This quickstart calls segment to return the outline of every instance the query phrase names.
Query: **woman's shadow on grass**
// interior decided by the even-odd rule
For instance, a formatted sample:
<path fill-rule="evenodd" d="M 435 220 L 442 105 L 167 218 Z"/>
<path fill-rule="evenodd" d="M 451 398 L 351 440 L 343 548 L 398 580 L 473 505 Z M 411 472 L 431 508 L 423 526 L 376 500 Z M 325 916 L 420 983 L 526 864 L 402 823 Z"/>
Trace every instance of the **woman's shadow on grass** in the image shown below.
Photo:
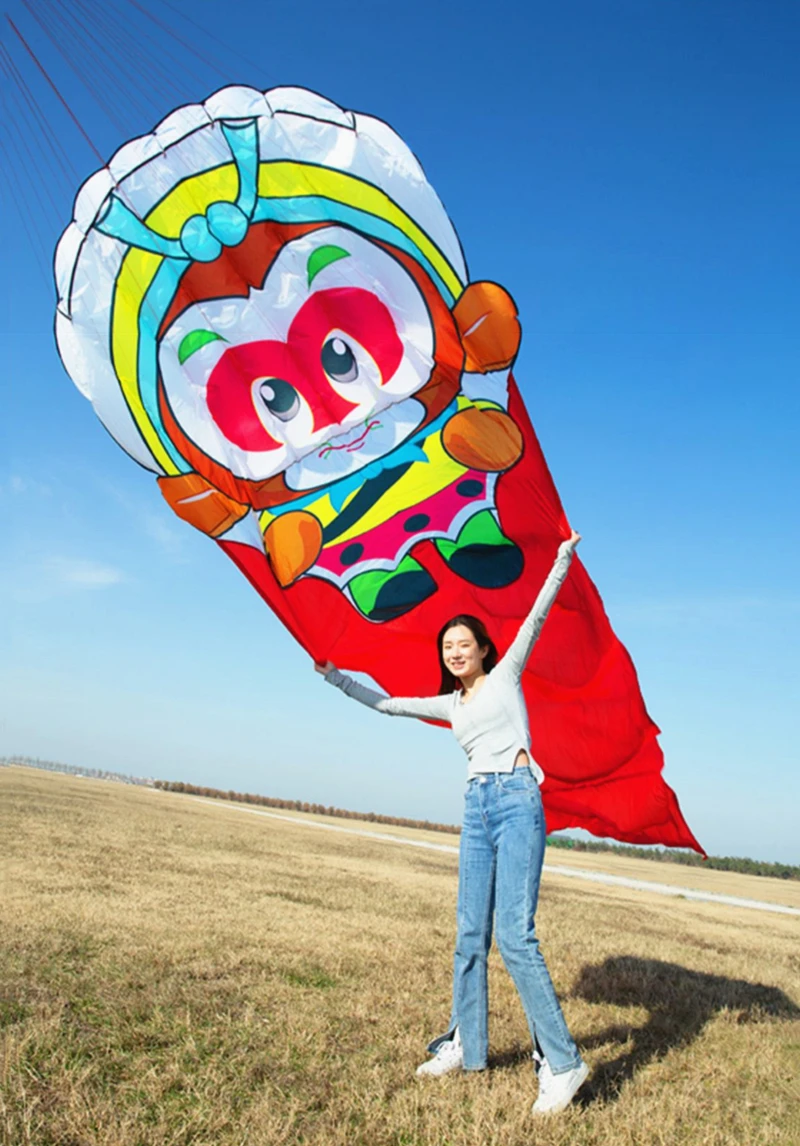
<path fill-rule="evenodd" d="M 773 1019 L 798 1019 L 800 1010 L 784 992 L 774 987 L 690 970 L 677 964 L 628 956 L 609 957 L 602 964 L 584 966 L 571 994 L 592 1003 L 645 1009 L 649 1015 L 644 1025 L 618 1023 L 592 1035 L 577 1039 L 583 1051 L 612 1043 L 624 1044 L 626 1048 L 618 1057 L 597 1067 L 581 1095 L 583 1105 L 613 1098 L 640 1067 L 665 1055 L 669 1050 L 686 1046 L 699 1036 L 706 1025 L 715 1015 L 723 1011 L 734 1012 L 739 1023 L 744 1024 Z"/>

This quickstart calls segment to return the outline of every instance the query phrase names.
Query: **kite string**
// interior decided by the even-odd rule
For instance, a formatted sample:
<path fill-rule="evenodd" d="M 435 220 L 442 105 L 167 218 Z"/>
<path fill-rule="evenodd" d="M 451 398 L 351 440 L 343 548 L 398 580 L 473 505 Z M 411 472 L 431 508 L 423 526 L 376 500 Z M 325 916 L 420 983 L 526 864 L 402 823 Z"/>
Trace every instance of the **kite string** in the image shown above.
<path fill-rule="evenodd" d="M 49 26 L 38 12 L 32 8 L 28 0 L 22 0 L 25 6 L 71 69 L 120 134 L 124 136 L 128 133 L 128 126 L 119 117 L 109 96 L 118 83 L 119 75 L 112 71 L 106 57 L 94 51 L 81 32 L 69 24 L 74 18 L 72 9 L 60 5 L 61 11 L 50 9 L 48 14 L 53 26 Z M 128 94 L 128 103 L 142 114 L 143 105 L 132 92 Z M 109 82 L 108 92 L 103 90 L 97 82 L 99 75 Z M 87 59 L 92 65 L 80 67 L 78 61 Z"/>
<path fill-rule="evenodd" d="M 7 21 L 49 86 L 52 90 L 76 127 L 89 146 L 101 165 L 104 166 L 104 158 L 74 112 L 50 77 L 45 69 L 12 19 L 10 15 L 6 13 Z"/>
<path fill-rule="evenodd" d="M 208 38 L 214 41 L 217 48 L 221 46 L 259 74 L 263 72 L 263 65 L 256 63 L 237 49 L 228 44 L 222 44 L 201 24 L 180 10 L 169 0 L 161 0 L 163 6 L 168 8 L 186 22 L 201 32 Z"/>
<path fill-rule="evenodd" d="M 127 0 L 131 5 L 175 40 L 190 54 L 204 63 L 224 79 L 228 78 L 223 70 L 215 63 L 202 54 L 185 41 L 182 37 L 152 13 L 145 8 L 136 0 Z"/>
<path fill-rule="evenodd" d="M 16 132 L 16 146 L 12 140 L 12 145 L 19 159 L 23 159 L 23 150 L 28 159 L 28 165 L 23 161 L 20 165 L 23 170 L 27 167 L 34 169 L 33 193 L 39 204 L 42 218 L 46 220 L 48 216 L 47 199 L 54 213 L 54 220 L 61 220 L 61 206 L 56 200 L 51 189 L 50 173 L 42 159 L 41 152 L 30 144 L 28 131 Z M 13 96 L 18 114 L 8 116 L 3 120 L 10 137 L 12 133 L 11 124 L 21 123 L 27 125 L 32 123 L 34 130 L 29 134 L 35 138 L 39 126 L 32 111 L 24 105 L 20 97 L 20 92 L 25 90 L 23 86 L 14 87 L 12 83 L 8 92 Z M 14 80 L 13 70 L 14 65 L 4 45 L 0 44 L 0 64 L 7 78 Z M 20 85 L 24 85 L 24 79 L 20 75 L 19 80 Z"/>
<path fill-rule="evenodd" d="M 69 194 L 74 193 L 74 187 L 80 177 L 57 133 L 52 131 L 46 115 L 10 53 L 4 44 L 1 44 L 2 55 L 9 79 L 21 93 L 27 104 L 35 126 L 43 139 L 47 139 L 50 144 L 50 151 L 59 166 L 67 184 Z"/>
<path fill-rule="evenodd" d="M 116 66 L 128 76 L 130 91 L 137 91 L 137 84 L 146 79 L 151 105 L 157 105 L 152 93 L 156 91 L 171 103 L 187 98 L 185 90 L 177 81 L 173 61 L 169 61 L 171 68 L 160 63 L 157 53 L 161 46 L 156 43 L 155 51 L 141 52 L 141 42 L 130 33 L 125 25 L 116 21 L 114 11 L 110 5 L 97 12 L 90 11 L 81 0 L 73 0 L 72 5 L 65 5 L 63 0 L 57 0 L 61 7 L 65 7 L 87 36 L 89 33 L 86 24 L 96 27 L 117 50 Z M 93 37 L 99 45 L 101 53 L 108 55 L 107 47 Z M 112 81 L 112 90 L 116 90 L 118 84 Z M 148 40 L 152 43 L 152 37 L 146 36 Z"/>
<path fill-rule="evenodd" d="M 54 47 L 101 107 L 104 113 L 118 131 L 124 135 L 127 127 L 117 119 L 113 111 L 109 100 L 101 98 L 94 80 L 95 68 L 81 69 L 76 62 L 82 49 L 88 55 L 92 54 L 63 21 L 52 31 L 40 14 L 29 4 L 28 0 L 22 0 L 23 5 L 37 22 Z M 93 62 L 97 68 L 109 75 L 108 70 L 100 60 L 95 59 Z M 51 18 L 60 19 L 54 12 L 50 12 Z M 78 47 L 78 51 L 70 51 L 69 47 Z"/>
<path fill-rule="evenodd" d="M 0 177 L 6 190 L 9 203 L 15 208 L 27 237 L 37 265 L 49 287 L 51 283 L 47 241 L 45 235 L 47 228 L 47 208 L 41 197 L 37 179 L 34 183 L 33 195 L 19 194 L 19 185 L 15 186 L 11 175 L 17 168 L 26 170 L 26 163 L 17 141 L 9 126 L 15 119 L 7 94 L 3 90 L 2 97 L 3 113 L 0 117 L 0 137 L 6 140 L 2 151 L 10 160 L 0 163 Z M 0 55 L 0 66 L 7 75 L 6 62 Z M 20 120 L 25 121 L 25 108 L 20 110 Z"/>

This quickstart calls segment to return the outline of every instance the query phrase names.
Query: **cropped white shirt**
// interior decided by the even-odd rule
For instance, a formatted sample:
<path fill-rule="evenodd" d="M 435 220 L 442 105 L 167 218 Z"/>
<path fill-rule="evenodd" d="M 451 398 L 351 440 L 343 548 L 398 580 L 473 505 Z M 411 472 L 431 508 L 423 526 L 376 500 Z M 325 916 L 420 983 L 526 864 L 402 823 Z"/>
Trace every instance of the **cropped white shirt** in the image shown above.
<path fill-rule="evenodd" d="M 520 750 L 527 752 L 532 772 L 541 785 L 545 775 L 531 754 L 529 724 L 521 682 L 521 676 L 553 602 L 566 577 L 574 550 L 574 542 L 566 541 L 560 545 L 555 562 L 531 610 L 506 653 L 490 673 L 477 693 L 465 704 L 460 692 L 424 698 L 386 697 L 334 669 L 325 676 L 326 681 L 361 703 L 388 715 L 418 717 L 448 722 L 468 758 L 468 778 L 488 772 L 512 772 Z"/>

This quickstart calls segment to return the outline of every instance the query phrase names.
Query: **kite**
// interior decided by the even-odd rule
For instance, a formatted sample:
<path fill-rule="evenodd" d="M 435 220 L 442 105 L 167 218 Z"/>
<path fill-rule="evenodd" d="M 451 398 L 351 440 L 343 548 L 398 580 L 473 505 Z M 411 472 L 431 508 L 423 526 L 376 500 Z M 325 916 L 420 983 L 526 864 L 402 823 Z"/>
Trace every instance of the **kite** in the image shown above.
<path fill-rule="evenodd" d="M 522 336 L 511 294 L 494 282 L 471 281 L 456 231 L 415 156 L 393 130 L 377 118 L 348 111 L 306 89 L 227 87 L 200 104 L 175 110 L 150 134 L 125 144 L 82 188 L 56 253 L 57 343 L 66 369 L 118 444 L 156 476 L 161 493 L 178 516 L 215 540 L 314 659 L 368 674 L 394 696 L 438 692 L 439 670 L 434 635 L 449 617 L 465 611 L 485 618 L 502 652 L 525 616 L 570 527 L 511 372 Z M 647 714 L 630 657 L 610 627 L 597 590 L 576 558 L 523 679 L 535 755 L 547 775 L 543 791 L 549 830 L 575 826 L 630 842 L 698 847 L 664 778 L 657 728 Z"/>

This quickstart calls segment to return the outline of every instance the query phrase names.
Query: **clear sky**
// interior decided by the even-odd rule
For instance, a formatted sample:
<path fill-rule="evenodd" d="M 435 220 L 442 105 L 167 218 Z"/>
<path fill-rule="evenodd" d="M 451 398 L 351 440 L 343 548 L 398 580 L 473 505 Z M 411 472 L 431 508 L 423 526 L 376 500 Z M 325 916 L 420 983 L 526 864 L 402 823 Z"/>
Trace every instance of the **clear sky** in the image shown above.
<path fill-rule="evenodd" d="M 662 729 L 667 773 L 691 826 L 708 851 L 800 863 L 798 495 L 800 176 L 800 9 L 790 0 L 629 0 L 504 3 L 289 3 L 141 0 L 161 26 L 127 0 L 36 3 L 42 28 L 19 0 L 4 3 L 104 158 L 181 103 L 199 100 L 226 82 L 304 85 L 389 121 L 412 146 L 458 227 L 473 277 L 502 281 L 519 304 L 525 336 L 515 372 L 571 521 L 584 535 L 582 554 L 617 631 L 633 655 L 650 712 Z M 50 143 L 3 60 L 0 358 L 0 755 L 14 753 L 366 810 L 457 822 L 465 762 L 448 733 L 370 714 L 325 685 L 302 652 L 214 544 L 173 518 L 150 476 L 118 450 L 61 368 L 52 337 L 54 297 L 47 263 L 79 182 L 100 165 L 6 25 L 0 35 L 75 172 Z M 90 88 L 69 68 L 77 59 Z M 79 23 L 58 25 L 70 9 Z"/>

